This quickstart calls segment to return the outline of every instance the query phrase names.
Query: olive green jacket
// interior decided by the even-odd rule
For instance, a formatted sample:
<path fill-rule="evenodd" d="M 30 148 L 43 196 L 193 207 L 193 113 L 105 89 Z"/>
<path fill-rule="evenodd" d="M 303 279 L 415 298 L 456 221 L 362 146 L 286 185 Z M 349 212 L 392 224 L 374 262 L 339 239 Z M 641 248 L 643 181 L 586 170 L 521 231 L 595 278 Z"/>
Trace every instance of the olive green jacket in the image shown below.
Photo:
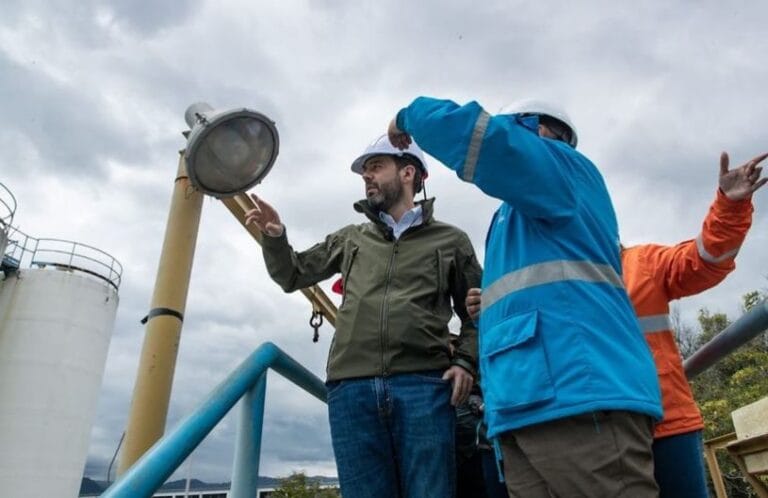
<path fill-rule="evenodd" d="M 285 233 L 279 237 L 263 236 L 263 254 L 269 274 L 287 293 L 307 287 L 338 273 L 342 273 L 344 294 L 336 319 L 336 331 L 330 350 L 327 369 L 328 380 L 387 375 L 400 373 L 446 369 L 452 364 L 459 365 L 475 375 L 477 362 L 477 332 L 464 306 L 468 288 L 480 286 L 481 269 L 469 239 L 462 230 L 431 218 L 434 198 L 421 202 L 423 223 L 406 230 L 398 240 L 394 240 L 391 230 L 363 200 L 356 203 L 353 208 L 369 217 L 371 222 L 347 226 L 327 236 L 325 240 L 302 252 L 295 252 L 289 244 Z M 450 355 L 448 323 L 452 316 L 452 307 L 461 321 L 461 331 L 454 356 Z"/>

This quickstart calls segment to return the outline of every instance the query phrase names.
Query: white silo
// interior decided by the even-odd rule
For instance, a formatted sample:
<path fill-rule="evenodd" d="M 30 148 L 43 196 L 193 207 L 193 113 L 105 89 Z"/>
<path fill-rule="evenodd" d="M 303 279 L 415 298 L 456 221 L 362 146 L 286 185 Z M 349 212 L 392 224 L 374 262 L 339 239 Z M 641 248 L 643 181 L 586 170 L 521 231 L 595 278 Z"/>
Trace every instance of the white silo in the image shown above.
<path fill-rule="evenodd" d="M 21 498 L 54 497 L 75 498 L 78 494 L 118 302 L 118 290 L 121 268 L 114 258 L 94 248 L 73 242 L 29 237 L 11 228 L 5 259 L 4 277 L 0 284 L 0 493 Z M 15 271 L 7 262 L 19 262 Z"/>

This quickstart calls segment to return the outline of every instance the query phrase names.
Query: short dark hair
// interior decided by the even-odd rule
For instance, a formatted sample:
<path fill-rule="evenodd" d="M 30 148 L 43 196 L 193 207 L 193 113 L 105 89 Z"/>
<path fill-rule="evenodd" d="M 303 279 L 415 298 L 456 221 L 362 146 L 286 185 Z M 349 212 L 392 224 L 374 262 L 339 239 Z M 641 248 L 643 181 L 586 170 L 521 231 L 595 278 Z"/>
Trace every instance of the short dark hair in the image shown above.
<path fill-rule="evenodd" d="M 421 162 L 414 156 L 410 154 L 405 154 L 402 156 L 393 156 L 393 158 L 397 167 L 398 171 L 409 165 L 413 166 L 415 168 L 414 181 L 413 183 L 414 187 L 414 194 L 420 192 L 423 186 L 423 172 Z"/>
<path fill-rule="evenodd" d="M 562 121 L 550 116 L 541 114 L 543 115 L 539 115 L 539 123 L 545 126 L 551 130 L 553 134 L 557 136 L 557 140 L 559 140 L 570 144 L 572 139 L 573 133 L 570 127 Z"/>

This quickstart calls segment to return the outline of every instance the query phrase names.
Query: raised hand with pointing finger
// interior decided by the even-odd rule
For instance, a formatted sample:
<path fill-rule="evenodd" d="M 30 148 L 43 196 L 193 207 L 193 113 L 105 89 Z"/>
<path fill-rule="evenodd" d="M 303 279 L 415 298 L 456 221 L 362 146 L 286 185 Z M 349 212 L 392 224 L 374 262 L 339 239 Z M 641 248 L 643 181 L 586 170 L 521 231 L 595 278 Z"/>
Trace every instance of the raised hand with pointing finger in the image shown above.
<path fill-rule="evenodd" d="M 768 157 L 768 153 L 764 153 L 754 158 L 737 168 L 729 171 L 729 157 L 727 152 L 722 152 L 720 159 L 720 169 L 719 186 L 721 191 L 731 200 L 742 200 L 748 198 L 757 190 L 768 182 L 768 178 L 760 178 L 762 170 L 762 166 L 757 165 Z"/>
<path fill-rule="evenodd" d="M 250 195 L 255 204 L 255 209 L 250 210 L 245 213 L 246 225 L 253 223 L 264 233 L 271 237 L 278 237 L 283 234 L 285 228 L 280 219 L 279 215 L 274 207 L 264 201 L 254 194 Z"/>

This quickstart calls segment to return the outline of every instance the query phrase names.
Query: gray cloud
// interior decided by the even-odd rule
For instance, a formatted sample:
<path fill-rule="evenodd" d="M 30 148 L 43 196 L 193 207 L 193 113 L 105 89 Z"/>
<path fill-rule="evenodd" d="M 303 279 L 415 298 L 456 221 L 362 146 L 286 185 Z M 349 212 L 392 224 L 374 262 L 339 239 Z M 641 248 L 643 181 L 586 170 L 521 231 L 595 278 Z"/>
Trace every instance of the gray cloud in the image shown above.
<path fill-rule="evenodd" d="M 201 7 L 202 2 L 197 0 L 187 0 L 171 4 L 159 2 L 125 2 L 117 1 L 105 2 L 110 6 L 106 10 L 105 15 L 111 14 L 117 23 L 124 24 L 138 32 L 142 36 L 151 35 L 163 29 L 171 29 L 185 22 L 197 10 Z M 100 2 L 96 4 L 105 5 Z"/>
<path fill-rule="evenodd" d="M 654 2 L 631 7 L 603 2 L 569 3 L 480 2 L 470 7 L 459 2 L 389 2 L 385 4 L 316 2 L 184 2 L 172 6 L 154 2 L 23 2 L 5 1 L 0 30 L 0 146 L 6 154 L 0 172 L 20 203 L 16 221 L 33 235 L 58 236 L 94 245 L 116 256 L 125 266 L 120 306 L 106 368 L 86 472 L 96 478 L 103 476 L 126 421 L 144 330 L 138 322 L 149 306 L 184 125 L 183 110 L 194 101 L 205 100 L 217 107 L 246 106 L 260 110 L 276 121 L 282 139 L 279 161 L 258 192 L 279 208 L 295 248 L 305 248 L 347 223 L 363 221 L 350 205 L 363 194 L 360 178 L 349 171 L 349 163 L 385 126 L 400 106 L 423 94 L 465 101 L 476 99 L 492 112 L 511 100 L 532 95 L 554 98 L 568 107 L 580 131 L 580 149 L 600 167 L 610 188 L 625 241 L 672 243 L 695 236 L 715 191 L 719 152 L 728 149 L 736 165 L 766 149 L 759 109 L 766 107 L 763 25 L 766 6 Z M 325 325 L 319 345 L 310 343 L 309 306 L 301 295 L 286 295 L 267 277 L 258 247 L 217 200 L 205 200 L 168 421 L 170 430 L 258 345 L 270 339 L 322 378 L 331 334 Z M 285 474 L 297 469 L 334 471 L 324 406 L 274 374 L 269 381 L 262 473 Z M 691 320 L 700 306 L 736 313 L 739 294 L 764 286 L 768 193 L 755 195 L 755 225 L 739 256 L 738 269 L 718 288 L 680 303 L 684 318 Z M 466 229 L 481 255 L 488 221 L 499 201 L 488 198 L 435 161 L 430 161 L 429 194 L 437 196 L 436 217 Z M 237 415 L 231 413 L 192 457 L 191 474 L 214 482 L 229 478 Z"/>
<path fill-rule="evenodd" d="M 94 176 L 98 177 L 104 174 L 107 158 L 140 160 L 146 157 L 141 148 L 137 147 L 124 137 L 128 134 L 104 113 L 96 95 L 82 89 L 56 83 L 27 68 L 16 64 L 5 58 L 0 58 L 0 72 L 6 76 L 0 82 L 0 93 L 14 97 L 6 102 L 0 124 L 14 131 L 15 136 L 11 142 L 19 141 L 32 147 L 39 158 L 40 163 L 51 165 L 50 173 L 59 175 Z M 19 172 L 35 173 L 34 164 L 23 161 L 24 155 L 11 147 L 10 153 L 18 162 Z"/>

